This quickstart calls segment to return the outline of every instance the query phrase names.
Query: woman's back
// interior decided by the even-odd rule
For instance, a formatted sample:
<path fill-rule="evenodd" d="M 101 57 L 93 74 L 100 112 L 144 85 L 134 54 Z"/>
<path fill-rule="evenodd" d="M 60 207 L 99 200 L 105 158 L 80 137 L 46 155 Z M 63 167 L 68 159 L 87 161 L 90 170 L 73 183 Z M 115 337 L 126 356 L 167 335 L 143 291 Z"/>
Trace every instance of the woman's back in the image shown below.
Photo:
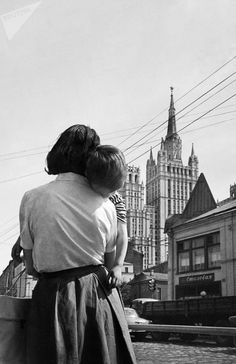
<path fill-rule="evenodd" d="M 35 267 L 38 272 L 46 272 L 62 270 L 80 266 L 102 264 L 103 260 L 104 252 L 108 252 L 114 249 L 116 237 L 116 215 L 114 205 L 107 199 L 105 200 L 100 196 L 91 190 L 87 182 L 86 178 L 73 173 L 65 173 L 59 175 L 56 180 L 26 193 L 22 201 L 21 210 L 21 236 L 24 249 L 33 249 L 33 258 Z"/>

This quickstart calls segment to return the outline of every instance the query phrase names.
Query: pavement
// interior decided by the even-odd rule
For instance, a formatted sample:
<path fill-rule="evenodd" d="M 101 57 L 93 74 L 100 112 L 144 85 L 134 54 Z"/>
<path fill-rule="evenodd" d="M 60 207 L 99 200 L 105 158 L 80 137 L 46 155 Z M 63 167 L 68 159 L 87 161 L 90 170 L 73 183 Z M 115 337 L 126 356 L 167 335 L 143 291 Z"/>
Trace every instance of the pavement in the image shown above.
<path fill-rule="evenodd" d="M 236 364 L 236 347 L 220 347 L 213 343 L 203 343 L 195 342 L 188 344 L 181 342 L 160 342 L 147 341 L 143 342 L 133 342 L 134 349 L 136 354 L 137 364 L 162 364 L 166 363 L 171 364 L 231 364 Z"/>

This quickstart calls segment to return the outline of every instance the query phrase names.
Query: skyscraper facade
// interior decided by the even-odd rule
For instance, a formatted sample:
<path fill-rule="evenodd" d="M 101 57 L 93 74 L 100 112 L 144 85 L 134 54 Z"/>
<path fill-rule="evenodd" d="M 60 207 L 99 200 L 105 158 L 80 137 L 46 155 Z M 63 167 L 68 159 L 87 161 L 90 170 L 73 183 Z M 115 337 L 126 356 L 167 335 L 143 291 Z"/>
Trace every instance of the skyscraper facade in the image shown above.
<path fill-rule="evenodd" d="M 165 221 L 168 216 L 174 214 L 181 214 L 190 196 L 192 190 L 198 178 L 198 159 L 195 154 L 193 144 L 191 154 L 188 161 L 188 165 L 183 165 L 182 158 L 182 142 L 177 132 L 176 126 L 175 111 L 173 93 L 173 89 L 171 86 L 171 94 L 167 132 L 165 139 L 162 138 L 160 149 L 157 154 L 157 160 L 154 159 L 152 149 L 150 151 L 150 156 L 146 164 L 146 204 L 154 206 L 155 212 L 155 220 L 154 225 L 155 235 L 154 237 L 156 245 L 155 254 L 155 264 L 166 261 L 168 256 L 168 245 L 167 236 L 164 232 Z"/>
<path fill-rule="evenodd" d="M 139 167 L 131 166 L 127 166 L 127 175 L 125 183 L 122 189 L 119 191 L 124 199 L 126 205 L 127 215 L 127 227 L 129 242 L 133 249 L 137 250 L 143 254 L 143 269 L 149 268 L 155 264 L 155 248 L 156 246 L 154 238 L 154 219 L 155 215 L 153 206 L 148 206 L 144 204 L 144 196 L 145 188 L 143 183 L 140 179 L 140 171 Z"/>

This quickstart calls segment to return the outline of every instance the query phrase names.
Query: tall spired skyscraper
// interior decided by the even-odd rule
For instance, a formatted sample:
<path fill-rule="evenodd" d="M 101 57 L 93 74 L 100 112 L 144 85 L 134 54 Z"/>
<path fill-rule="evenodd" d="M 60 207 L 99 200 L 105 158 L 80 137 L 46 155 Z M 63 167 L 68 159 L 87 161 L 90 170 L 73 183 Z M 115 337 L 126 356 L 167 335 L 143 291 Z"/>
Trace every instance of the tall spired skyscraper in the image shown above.
<path fill-rule="evenodd" d="M 165 139 L 162 138 L 160 149 L 157 154 L 157 161 L 153 157 L 152 147 L 150 151 L 150 156 L 146 164 L 146 204 L 151 205 L 155 207 L 155 240 L 156 244 L 155 255 L 155 264 L 165 261 L 168 256 L 168 246 L 167 237 L 164 231 L 165 221 L 168 216 L 174 214 L 181 214 L 190 196 L 192 190 L 198 178 L 198 159 L 194 152 L 194 148 L 192 144 L 191 154 L 188 161 L 188 165 L 184 167 L 182 160 L 182 142 L 177 132 L 176 126 L 174 100 L 173 95 L 173 89 L 171 86 L 171 94 L 167 132 Z"/>

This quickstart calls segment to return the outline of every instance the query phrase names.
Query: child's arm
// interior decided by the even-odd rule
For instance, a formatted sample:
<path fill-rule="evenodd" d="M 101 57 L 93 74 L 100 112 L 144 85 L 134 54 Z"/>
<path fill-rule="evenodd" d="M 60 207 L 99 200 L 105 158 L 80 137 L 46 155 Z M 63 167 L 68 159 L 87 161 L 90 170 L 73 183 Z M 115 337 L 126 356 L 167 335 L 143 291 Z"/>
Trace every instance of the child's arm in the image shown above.
<path fill-rule="evenodd" d="M 109 287 L 112 288 L 120 286 L 122 282 L 122 274 L 121 269 L 123 265 L 127 250 L 128 242 L 127 228 L 126 223 L 124 223 L 118 220 L 117 225 L 117 231 L 116 250 L 114 255 L 109 257 L 107 263 L 106 267 L 110 270 L 109 272 L 108 279 Z"/>

